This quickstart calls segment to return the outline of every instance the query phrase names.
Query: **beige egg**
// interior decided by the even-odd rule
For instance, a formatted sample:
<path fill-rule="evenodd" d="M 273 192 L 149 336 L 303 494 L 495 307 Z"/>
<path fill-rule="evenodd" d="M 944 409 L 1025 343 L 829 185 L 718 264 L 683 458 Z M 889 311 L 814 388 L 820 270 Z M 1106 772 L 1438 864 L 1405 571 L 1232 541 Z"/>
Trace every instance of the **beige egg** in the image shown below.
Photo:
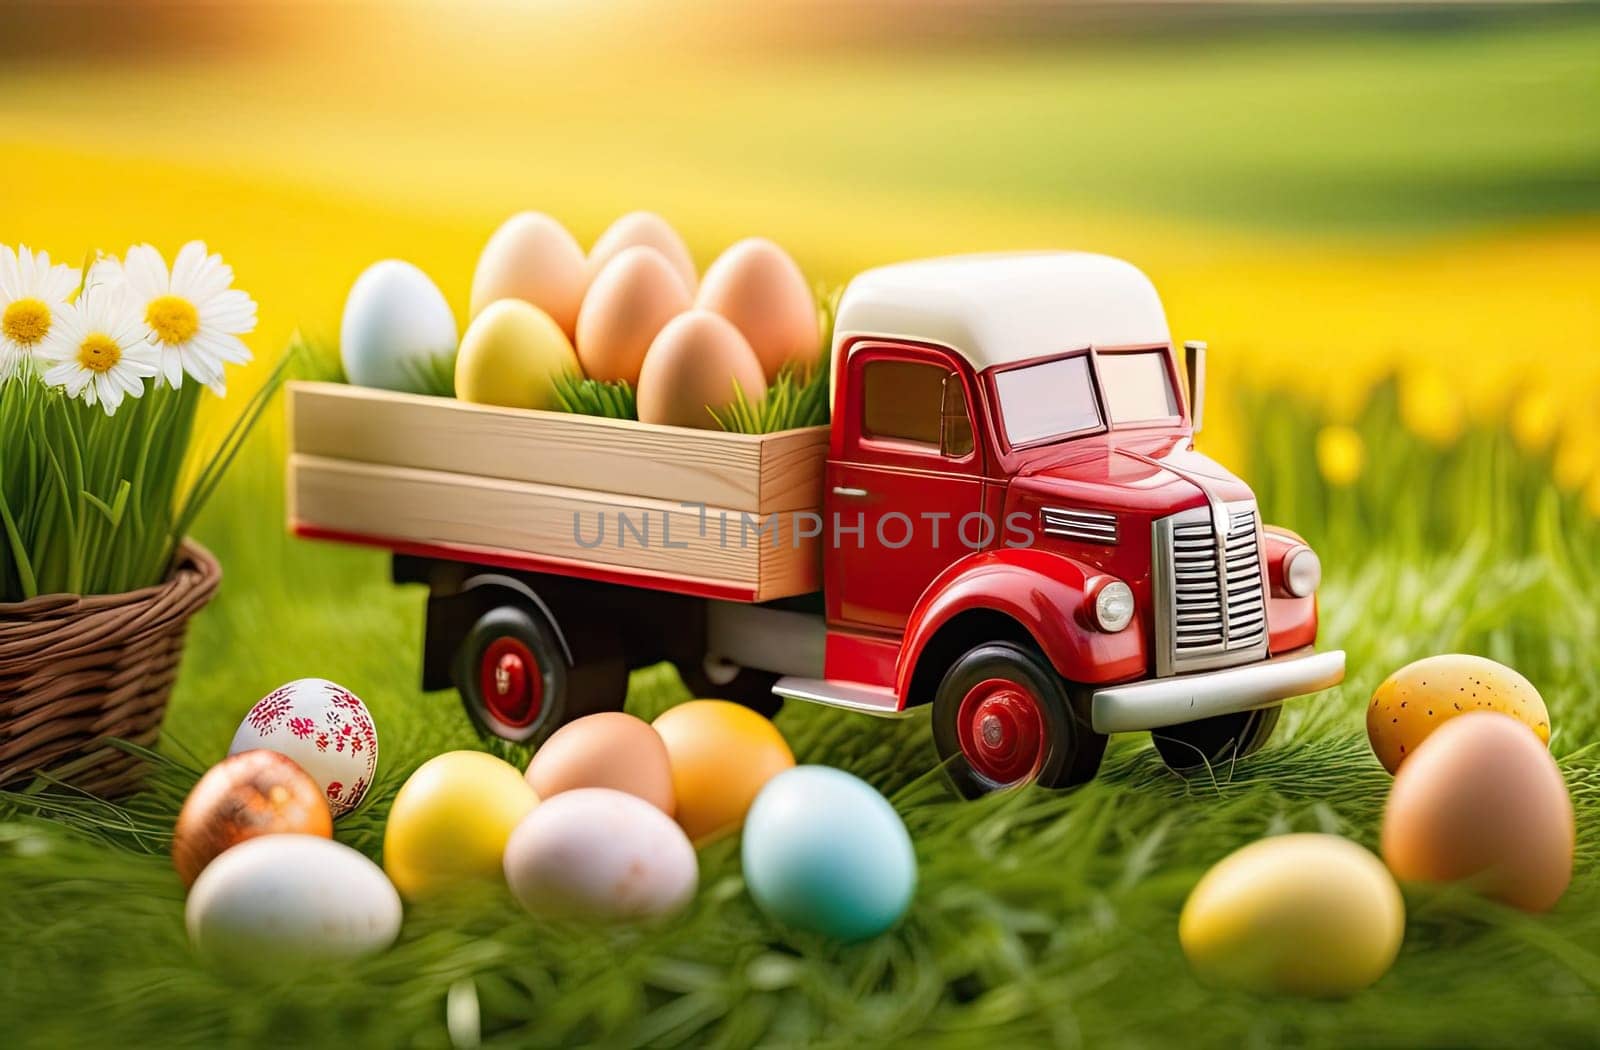
<path fill-rule="evenodd" d="M 654 248 L 661 254 L 680 278 L 688 294 L 692 297 L 698 286 L 698 274 L 688 247 L 674 228 L 658 215 L 645 211 L 634 211 L 621 216 L 598 238 L 589 254 L 588 265 L 591 281 L 618 255 L 629 248 L 639 246 Z"/>
<path fill-rule="evenodd" d="M 635 246 L 618 253 L 595 278 L 585 298 L 577 322 L 577 355 L 587 377 L 603 381 L 622 380 L 637 384 L 642 363 L 652 341 L 669 320 L 691 307 L 691 298 L 667 260 L 655 248 Z"/>
<path fill-rule="evenodd" d="M 719 429 L 708 408 L 725 409 L 734 399 L 735 383 L 752 405 L 764 395 L 766 387 L 759 360 L 737 328 L 726 317 L 699 308 L 677 316 L 662 329 L 647 351 L 637 385 L 637 408 L 640 421 L 705 429 Z"/>
<path fill-rule="evenodd" d="M 558 323 L 570 340 L 574 335 L 577 316 L 588 282 L 587 262 L 579 244 L 561 224 L 549 216 L 535 212 L 523 212 L 512 216 L 494 232 L 481 254 L 473 278 L 470 301 L 470 316 L 475 317 L 496 299 L 521 299 L 540 308 Z"/>
<path fill-rule="evenodd" d="M 1574 809 L 1558 765 L 1542 742 L 1515 719 L 1496 712 L 1480 711 L 1463 714 L 1438 727 L 1398 770 L 1385 809 L 1381 838 L 1384 860 L 1400 880 L 1432 883 L 1461 882 L 1491 898 L 1533 913 L 1547 910 L 1559 900 L 1571 880 L 1575 842 Z"/>
<path fill-rule="evenodd" d="M 549 799 L 564 792 L 581 788 L 602 787 L 625 792 L 645 800 L 670 816 L 675 812 L 673 772 L 665 743 L 651 724 L 622 711 L 608 711 L 577 718 L 558 729 L 541 745 L 527 768 L 526 779 L 541 799 Z"/>
<path fill-rule="evenodd" d="M 1420 659 L 1394 672 L 1376 690 L 1367 708 L 1367 729 L 1372 749 L 1388 771 L 1394 773 L 1431 733 L 1448 720 L 1473 711 L 1494 711 L 1511 716 L 1529 727 L 1542 743 L 1548 743 L 1551 731 L 1548 709 L 1534 685 L 1514 669 L 1477 655 L 1443 654 Z"/>
<path fill-rule="evenodd" d="M 456 395 L 461 401 L 531 409 L 548 409 L 556 407 L 555 382 L 561 374 L 576 375 L 579 371 L 578 360 L 563 330 L 548 314 L 523 300 L 509 299 L 492 302 L 469 326 L 458 351 L 455 374 Z"/>
<path fill-rule="evenodd" d="M 707 270 L 695 305 L 726 317 L 741 331 L 756 354 L 769 381 L 791 360 L 807 366 L 817 360 L 820 350 L 819 322 L 814 297 L 799 267 L 777 244 L 762 238 L 748 238 L 729 247 Z"/>

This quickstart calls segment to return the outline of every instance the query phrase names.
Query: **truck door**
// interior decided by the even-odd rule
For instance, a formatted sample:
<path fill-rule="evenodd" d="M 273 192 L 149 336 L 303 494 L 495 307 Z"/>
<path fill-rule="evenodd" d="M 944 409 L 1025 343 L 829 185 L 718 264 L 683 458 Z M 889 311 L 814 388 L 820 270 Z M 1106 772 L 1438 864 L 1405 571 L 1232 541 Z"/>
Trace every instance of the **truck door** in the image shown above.
<path fill-rule="evenodd" d="M 837 457 L 829 460 L 825 507 L 825 581 L 829 622 L 842 626 L 889 632 L 902 631 L 915 602 L 938 572 L 976 547 L 992 545 L 995 534 L 982 516 L 982 453 L 974 439 L 974 381 L 965 363 L 948 351 L 888 344 L 857 346 L 848 359 L 842 403 L 834 407 L 843 414 Z"/>

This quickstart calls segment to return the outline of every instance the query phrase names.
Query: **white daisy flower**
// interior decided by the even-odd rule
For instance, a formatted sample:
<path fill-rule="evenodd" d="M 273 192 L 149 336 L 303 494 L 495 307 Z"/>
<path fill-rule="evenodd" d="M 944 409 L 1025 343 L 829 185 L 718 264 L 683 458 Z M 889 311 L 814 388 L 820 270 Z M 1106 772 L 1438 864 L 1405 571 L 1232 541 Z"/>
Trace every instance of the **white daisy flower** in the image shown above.
<path fill-rule="evenodd" d="M 120 266 L 105 265 L 95 272 L 108 286 L 120 280 L 125 283 L 142 317 L 147 339 L 159 352 L 160 380 L 173 387 L 181 386 L 185 374 L 221 395 L 225 394 L 224 363 L 247 364 L 253 356 L 238 336 L 255 330 L 257 305 L 244 291 L 232 288 L 233 270 L 217 255 L 208 255 L 204 242 L 192 241 L 181 248 L 170 272 L 160 251 L 147 243 L 130 248 Z"/>
<path fill-rule="evenodd" d="M 0 244 L 0 382 L 8 379 L 23 365 L 31 360 L 50 334 L 56 315 L 78 284 L 78 273 L 70 267 L 62 264 L 51 265 L 48 252 L 31 252 L 25 245 L 17 250 Z"/>
<path fill-rule="evenodd" d="M 40 357 L 51 364 L 43 375 L 46 384 L 64 387 L 69 396 L 82 398 L 90 405 L 99 404 L 108 416 L 113 414 L 126 396 L 139 397 L 144 391 L 144 379 L 158 374 L 159 352 L 146 339 L 146 329 L 136 304 L 125 288 L 116 285 L 89 288 L 73 303 L 64 305 L 57 313 L 50 333 L 38 351 Z"/>

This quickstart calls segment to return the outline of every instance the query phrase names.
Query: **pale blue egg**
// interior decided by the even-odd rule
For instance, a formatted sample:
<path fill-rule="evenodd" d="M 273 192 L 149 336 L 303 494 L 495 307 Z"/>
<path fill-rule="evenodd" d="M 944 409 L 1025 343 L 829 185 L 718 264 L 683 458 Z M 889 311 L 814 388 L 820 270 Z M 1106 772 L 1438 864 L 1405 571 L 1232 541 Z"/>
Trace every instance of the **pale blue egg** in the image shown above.
<path fill-rule="evenodd" d="M 441 291 L 425 273 L 408 262 L 390 259 L 373 264 L 360 275 L 347 297 L 341 324 L 340 353 L 347 380 L 352 384 L 415 393 L 433 392 L 452 371 L 450 363 L 457 348 L 456 321 Z"/>
<path fill-rule="evenodd" d="M 906 911 L 914 894 L 917 878 L 916 859 L 909 834 L 892 805 L 868 783 L 846 772 L 823 766 L 802 765 L 779 774 L 766 784 L 749 809 L 743 829 L 742 858 L 745 883 L 762 912 L 783 924 L 851 942 L 872 937 L 892 927 Z"/>

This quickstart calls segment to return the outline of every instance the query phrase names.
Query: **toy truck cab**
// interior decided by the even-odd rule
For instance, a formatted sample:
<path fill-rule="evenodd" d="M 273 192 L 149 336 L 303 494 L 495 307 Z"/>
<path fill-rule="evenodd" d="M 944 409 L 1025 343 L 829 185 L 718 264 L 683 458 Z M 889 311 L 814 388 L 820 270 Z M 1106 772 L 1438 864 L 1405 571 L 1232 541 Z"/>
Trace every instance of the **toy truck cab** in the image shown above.
<path fill-rule="evenodd" d="M 1182 373 L 1159 298 L 1145 275 L 1127 263 L 1095 254 L 1050 254 L 942 259 L 887 267 L 857 276 L 840 301 L 834 345 L 834 415 L 824 491 L 825 669 L 820 679 L 783 678 L 774 689 L 785 696 L 895 713 L 931 703 L 935 739 L 958 785 L 970 795 L 1029 780 L 1065 787 L 1094 775 L 1109 732 L 1150 729 L 1163 759 L 1180 772 L 1245 756 L 1263 745 L 1278 717 L 1277 702 L 1342 680 L 1343 653 L 1316 653 L 1318 558 L 1295 534 L 1262 525 L 1251 488 L 1192 446 L 1203 386 L 1203 346 L 1193 345 Z"/>

